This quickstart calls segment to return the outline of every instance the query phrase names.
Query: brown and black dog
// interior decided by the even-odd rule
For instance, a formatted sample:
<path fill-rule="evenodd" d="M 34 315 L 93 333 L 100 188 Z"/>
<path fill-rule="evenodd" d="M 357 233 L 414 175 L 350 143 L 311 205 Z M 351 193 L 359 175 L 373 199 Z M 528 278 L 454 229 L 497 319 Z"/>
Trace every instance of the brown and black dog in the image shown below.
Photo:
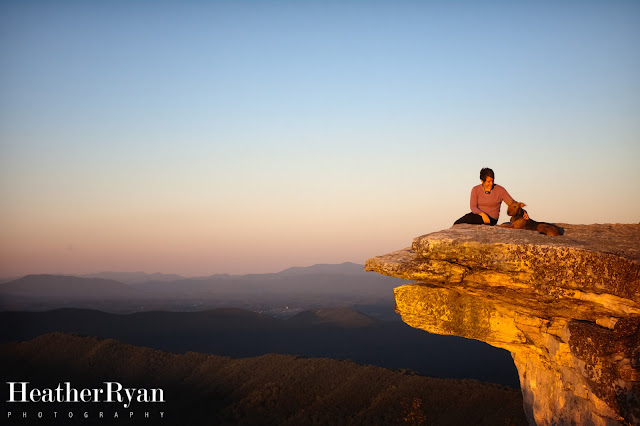
<path fill-rule="evenodd" d="M 561 229 L 555 225 L 547 223 L 538 222 L 531 219 L 527 219 L 523 216 L 526 212 L 523 208 L 525 204 L 514 200 L 508 207 L 507 214 L 511 217 L 510 224 L 499 225 L 501 226 L 510 228 L 532 230 L 551 236 L 560 236 L 562 233 Z"/>

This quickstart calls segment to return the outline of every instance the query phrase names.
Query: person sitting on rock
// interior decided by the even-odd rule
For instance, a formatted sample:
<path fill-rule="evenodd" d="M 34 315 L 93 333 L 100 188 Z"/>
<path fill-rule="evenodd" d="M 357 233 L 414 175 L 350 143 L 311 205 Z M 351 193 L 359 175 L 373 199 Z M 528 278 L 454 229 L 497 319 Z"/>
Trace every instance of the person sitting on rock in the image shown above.
<path fill-rule="evenodd" d="M 489 168 L 481 168 L 480 175 L 481 184 L 473 187 L 471 191 L 470 202 L 471 214 L 470 212 L 454 222 L 454 225 L 459 224 L 479 224 L 477 225 L 487 224 L 492 226 L 497 224 L 500 212 L 502 202 L 509 204 L 514 201 L 505 188 L 494 183 L 495 176 L 493 170 Z M 528 219 L 528 215 L 524 218 Z"/>

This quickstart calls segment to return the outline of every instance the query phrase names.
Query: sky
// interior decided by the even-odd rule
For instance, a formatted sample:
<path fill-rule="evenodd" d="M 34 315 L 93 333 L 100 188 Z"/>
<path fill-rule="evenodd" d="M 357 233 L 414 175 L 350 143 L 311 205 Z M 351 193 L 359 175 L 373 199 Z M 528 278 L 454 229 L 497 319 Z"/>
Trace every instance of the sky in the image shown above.
<path fill-rule="evenodd" d="M 277 272 L 288 267 L 325 263 L 358 262 L 411 245 L 412 238 L 448 227 L 469 210 L 469 194 L 484 166 L 493 168 L 496 180 L 516 199 L 526 203 L 531 217 L 542 222 L 573 223 L 640 223 L 640 1 L 468 1 L 460 0 L 390 1 L 0 1 L 0 277 L 40 273 L 87 273 L 103 271 L 135 271 L 174 273 L 190 276 L 229 273 Z M 503 204 L 500 222 L 508 220 Z"/>

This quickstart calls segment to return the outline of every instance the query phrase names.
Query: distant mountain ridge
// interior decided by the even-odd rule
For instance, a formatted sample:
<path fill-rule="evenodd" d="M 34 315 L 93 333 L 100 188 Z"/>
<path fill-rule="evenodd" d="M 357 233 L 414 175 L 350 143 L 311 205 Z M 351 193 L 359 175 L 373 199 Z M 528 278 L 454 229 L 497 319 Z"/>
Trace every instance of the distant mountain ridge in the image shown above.
<path fill-rule="evenodd" d="M 170 282 L 186 280 L 204 280 L 214 278 L 247 277 L 264 276 L 300 275 L 319 274 L 329 274 L 358 275 L 364 272 L 364 265 L 351 262 L 346 262 L 338 264 L 315 264 L 310 266 L 300 267 L 290 267 L 279 272 L 269 273 L 229 274 L 225 273 L 193 277 L 187 277 L 177 274 L 153 273 L 148 273 L 141 271 L 128 272 L 110 271 L 78 275 L 68 275 L 84 278 L 102 278 L 121 282 L 127 284 L 138 284 L 148 282 Z"/>
<path fill-rule="evenodd" d="M 151 274 L 140 271 L 132 272 L 120 272 L 108 271 L 106 272 L 78 275 L 80 278 L 99 278 L 112 280 L 127 284 L 133 284 L 151 281 L 169 282 L 185 279 L 183 276 L 175 274 L 151 273 Z"/>
<path fill-rule="evenodd" d="M 55 298 L 72 296 L 86 298 L 97 298 L 108 297 L 117 293 L 121 297 L 128 297 L 134 294 L 132 289 L 125 284 L 114 280 L 99 278 L 84 278 L 72 276 L 49 275 L 44 274 L 42 275 L 29 275 L 6 283 L 0 284 L 0 294 L 22 296 L 31 296 L 35 294 L 41 297 L 51 297 Z"/>
<path fill-rule="evenodd" d="M 319 274 L 332 274 L 355 275 L 360 275 L 364 270 L 364 265 L 350 262 L 346 262 L 339 264 L 318 264 L 306 267 L 292 267 L 275 274 L 278 275 L 296 275 Z"/>
<path fill-rule="evenodd" d="M 342 308 L 333 308 L 305 311 L 298 314 L 287 320 L 290 322 L 311 325 L 335 325 L 347 328 L 353 328 L 369 326 L 377 323 L 380 321 L 352 308 L 344 307 Z"/>
<path fill-rule="evenodd" d="M 84 277 L 53 275 L 29 275 L 16 280 L 0 284 L 0 310 L 37 310 L 61 307 L 79 307 L 109 310 L 108 304 L 112 303 L 118 309 L 129 310 L 147 310 L 150 304 L 165 309 L 169 307 L 165 302 L 169 303 L 172 310 L 209 303 L 225 304 L 229 306 L 241 306 L 287 302 L 310 305 L 314 303 L 318 306 L 360 304 L 393 303 L 393 289 L 407 281 L 364 271 L 364 266 L 348 262 L 335 265 L 324 264 L 286 269 L 278 273 L 237 275 L 218 274 L 207 277 L 185 278 L 177 275 L 109 272 Z M 113 277 L 119 277 L 128 282 L 115 281 Z"/>

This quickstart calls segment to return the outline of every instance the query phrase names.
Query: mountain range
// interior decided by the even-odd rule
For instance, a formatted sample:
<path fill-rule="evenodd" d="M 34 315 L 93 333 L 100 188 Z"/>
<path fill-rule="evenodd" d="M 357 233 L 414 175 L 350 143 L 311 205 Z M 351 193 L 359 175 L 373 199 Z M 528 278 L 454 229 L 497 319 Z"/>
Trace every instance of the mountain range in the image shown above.
<path fill-rule="evenodd" d="M 104 338 L 115 338 L 124 342 L 179 353 L 193 351 L 235 357 L 248 357 L 274 353 L 353 360 L 361 363 L 416 371 L 429 376 L 471 378 L 519 387 L 519 381 L 509 353 L 479 342 L 451 336 L 437 336 L 406 326 L 394 311 L 393 289 L 407 281 L 364 271 L 361 264 L 344 263 L 337 265 L 318 265 L 302 268 L 290 268 L 278 273 L 239 275 L 220 274 L 207 277 L 189 278 L 164 274 L 107 272 L 85 276 L 31 275 L 0 284 L 0 341 L 23 341 L 51 332 L 69 332 Z"/>
<path fill-rule="evenodd" d="M 66 307 L 87 308 L 116 312 L 131 312 L 143 310 L 201 310 L 215 307 L 235 306 L 259 310 L 267 310 L 274 305 L 297 307 L 298 312 L 304 308 L 364 304 L 373 305 L 380 304 L 393 305 L 393 289 L 407 281 L 364 271 L 362 265 L 351 263 L 335 265 L 318 265 L 302 268 L 290 268 L 278 273 L 238 275 L 219 274 L 206 277 L 186 278 L 175 275 L 113 272 L 108 272 L 84 276 L 30 275 L 0 284 L 0 310 L 43 310 Z"/>
<path fill-rule="evenodd" d="M 159 311 L 116 314 L 84 309 L 60 309 L 42 312 L 0 312 L 0 342 L 28 340 L 49 332 L 67 332 L 103 338 L 114 338 L 133 345 L 150 347 L 174 353 L 200 352 L 240 358 L 275 353 L 347 360 L 389 368 L 412 370 L 424 375 L 455 378 L 470 378 L 507 385 L 516 388 L 520 386 L 517 372 L 509 353 L 480 342 L 453 336 L 433 335 L 411 327 L 400 321 L 383 321 L 364 314 L 351 307 L 304 311 L 286 319 L 282 319 L 237 308 L 224 308 L 195 312 L 165 312 Z"/>

